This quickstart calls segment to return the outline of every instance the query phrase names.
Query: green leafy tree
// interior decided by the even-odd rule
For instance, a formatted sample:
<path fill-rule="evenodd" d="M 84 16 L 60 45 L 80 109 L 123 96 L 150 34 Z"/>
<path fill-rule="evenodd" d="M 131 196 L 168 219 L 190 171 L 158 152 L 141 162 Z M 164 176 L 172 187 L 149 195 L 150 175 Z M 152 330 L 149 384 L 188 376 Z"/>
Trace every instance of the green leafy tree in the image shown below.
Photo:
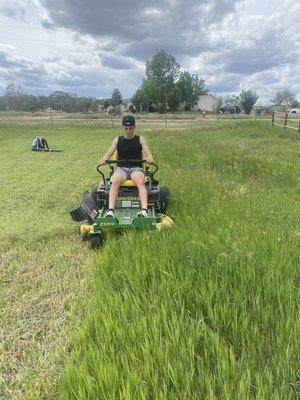
<path fill-rule="evenodd" d="M 20 85 L 14 84 L 9 84 L 6 88 L 4 96 L 0 96 L 0 109 L 3 110 L 32 111 L 39 109 L 45 109 L 50 107 L 56 110 L 60 109 L 66 112 L 85 112 L 89 110 L 96 112 L 98 109 L 98 104 L 104 104 L 106 99 L 97 99 L 89 97 L 79 97 L 76 95 L 61 91 L 54 91 L 48 96 L 43 95 L 37 96 L 29 95 L 25 93 Z"/>
<path fill-rule="evenodd" d="M 142 105 L 144 109 L 150 106 L 154 106 L 159 111 L 165 110 L 167 105 L 174 110 L 178 108 L 178 94 L 180 90 L 180 100 L 190 105 L 202 95 L 206 94 L 208 91 L 205 87 L 205 83 L 204 79 L 195 74 L 191 74 L 185 71 L 180 74 L 180 67 L 175 58 L 164 50 L 158 50 L 151 59 L 146 62 L 146 78 L 132 97 L 133 104 L 138 108 Z"/>
<path fill-rule="evenodd" d="M 165 99 L 161 89 L 155 81 L 151 80 L 144 80 L 141 86 L 135 93 L 132 98 L 132 102 L 138 109 L 141 105 L 144 108 L 148 108 L 150 105 L 156 108 L 160 105 L 165 102 Z"/>
<path fill-rule="evenodd" d="M 167 103 L 169 108 L 171 112 L 177 111 L 181 101 L 181 93 L 179 87 L 174 85 L 174 87 L 168 91 L 166 98 Z"/>
<path fill-rule="evenodd" d="M 222 108 L 223 102 L 223 98 L 221 97 L 219 97 L 217 101 L 216 108 L 216 113 L 218 113 L 219 115 L 220 111 L 221 106 Z"/>
<path fill-rule="evenodd" d="M 270 101 L 275 105 L 288 105 L 294 107 L 292 104 L 296 101 L 297 102 L 295 94 L 290 91 L 291 90 L 286 89 L 276 93 L 275 98 Z"/>
<path fill-rule="evenodd" d="M 185 108 L 186 108 L 191 104 L 193 103 L 193 83 L 191 74 L 187 71 L 183 71 L 182 73 L 181 71 L 177 84 L 181 94 L 181 101 L 185 103 Z"/>
<path fill-rule="evenodd" d="M 146 62 L 146 74 L 147 80 L 155 82 L 161 90 L 164 96 L 166 96 L 168 91 L 172 88 L 175 82 L 179 75 L 180 66 L 176 61 L 175 57 L 171 55 L 164 50 L 157 50 L 152 59 Z"/>
<path fill-rule="evenodd" d="M 18 84 L 15 84 L 11 83 L 7 85 L 5 89 L 4 100 L 6 104 L 6 108 L 9 110 L 26 111 L 31 108 L 30 107 L 29 96 L 25 94 L 22 87 Z"/>
<path fill-rule="evenodd" d="M 75 112 L 77 108 L 78 104 L 78 99 L 76 95 L 75 94 L 71 94 L 63 91 L 55 91 L 50 94 L 49 99 L 49 106 L 53 108 L 54 109 L 58 109 L 62 110 L 66 112 Z"/>
<path fill-rule="evenodd" d="M 115 88 L 112 93 L 111 98 L 111 103 L 114 107 L 115 106 L 122 104 L 122 96 L 120 90 L 117 88 Z"/>
<path fill-rule="evenodd" d="M 136 90 L 131 99 L 132 103 L 136 108 L 138 111 L 141 107 L 145 106 L 146 100 L 145 93 L 143 90 L 142 86 Z"/>
<path fill-rule="evenodd" d="M 242 92 L 240 94 L 240 103 L 245 112 L 245 114 L 250 114 L 252 109 L 254 105 L 258 99 L 258 97 L 256 93 L 250 90 L 242 90 Z"/>
<path fill-rule="evenodd" d="M 105 99 L 104 102 L 104 107 L 107 108 L 111 105 L 111 99 Z"/>
<path fill-rule="evenodd" d="M 192 78 L 193 94 L 193 101 L 197 100 L 200 97 L 198 96 L 204 95 L 208 93 L 208 89 L 205 88 L 205 80 L 201 77 L 200 77 L 196 74 L 191 74 Z"/>
<path fill-rule="evenodd" d="M 5 95 L 8 96 L 15 97 L 24 94 L 22 87 L 18 84 L 13 84 L 11 83 L 7 85 L 5 89 Z"/>
<path fill-rule="evenodd" d="M 226 95 L 223 99 L 223 104 L 233 106 L 239 106 L 241 105 L 240 101 L 240 97 L 237 95 Z"/>
<path fill-rule="evenodd" d="M 83 103 L 84 111 L 90 111 L 95 112 L 97 111 L 97 107 L 98 103 L 94 98 L 90 97 L 88 98 L 84 98 Z"/>
<path fill-rule="evenodd" d="M 180 75 L 177 84 L 181 94 L 181 101 L 185 103 L 185 108 L 191 107 L 196 100 L 202 95 L 207 94 L 208 90 L 205 87 L 205 82 L 203 78 L 195 74 L 191 74 L 187 71 L 180 72 Z"/>

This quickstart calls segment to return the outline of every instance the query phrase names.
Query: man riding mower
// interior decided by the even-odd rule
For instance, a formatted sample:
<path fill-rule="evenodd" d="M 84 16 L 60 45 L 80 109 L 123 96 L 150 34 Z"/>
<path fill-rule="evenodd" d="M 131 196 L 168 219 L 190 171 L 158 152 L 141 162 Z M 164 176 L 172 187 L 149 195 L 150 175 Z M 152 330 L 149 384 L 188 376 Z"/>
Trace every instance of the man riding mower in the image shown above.
<path fill-rule="evenodd" d="M 165 186 L 160 186 L 154 176 L 158 169 L 157 165 L 153 162 L 153 158 L 144 138 L 134 135 L 135 121 L 132 116 L 123 117 L 124 135 L 114 139 L 113 143 L 96 168 L 102 177 L 102 181 L 99 186 L 93 188 L 90 193 L 86 192 L 83 196 L 80 207 L 70 213 L 74 221 L 88 221 L 81 225 L 80 231 L 83 239 L 90 239 L 92 248 L 99 247 L 103 241 L 103 231 L 109 229 L 145 228 L 154 229 L 173 224 L 171 219 L 164 215 L 170 198 L 169 188 Z M 102 165 L 109 165 L 111 175 L 107 178 L 101 170 Z"/>

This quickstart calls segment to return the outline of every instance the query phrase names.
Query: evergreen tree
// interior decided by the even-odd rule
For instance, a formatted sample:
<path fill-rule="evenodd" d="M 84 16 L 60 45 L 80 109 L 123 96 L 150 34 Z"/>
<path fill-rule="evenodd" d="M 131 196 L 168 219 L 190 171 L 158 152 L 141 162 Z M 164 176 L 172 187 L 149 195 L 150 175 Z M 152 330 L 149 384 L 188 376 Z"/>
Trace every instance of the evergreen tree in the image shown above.
<path fill-rule="evenodd" d="M 115 88 L 112 93 L 111 98 L 111 103 L 114 107 L 115 106 L 122 104 L 122 96 L 120 90 L 117 88 Z"/>

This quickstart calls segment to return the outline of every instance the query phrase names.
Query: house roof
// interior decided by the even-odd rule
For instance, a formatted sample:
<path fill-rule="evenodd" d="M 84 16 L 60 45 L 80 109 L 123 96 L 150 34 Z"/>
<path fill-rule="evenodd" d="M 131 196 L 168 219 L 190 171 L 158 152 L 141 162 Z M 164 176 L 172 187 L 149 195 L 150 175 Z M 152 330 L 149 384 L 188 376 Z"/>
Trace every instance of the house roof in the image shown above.
<path fill-rule="evenodd" d="M 199 99 L 207 97 L 211 97 L 215 99 L 216 100 L 217 100 L 219 99 L 215 96 L 211 94 L 205 94 L 207 95 L 203 95 L 199 96 Z"/>

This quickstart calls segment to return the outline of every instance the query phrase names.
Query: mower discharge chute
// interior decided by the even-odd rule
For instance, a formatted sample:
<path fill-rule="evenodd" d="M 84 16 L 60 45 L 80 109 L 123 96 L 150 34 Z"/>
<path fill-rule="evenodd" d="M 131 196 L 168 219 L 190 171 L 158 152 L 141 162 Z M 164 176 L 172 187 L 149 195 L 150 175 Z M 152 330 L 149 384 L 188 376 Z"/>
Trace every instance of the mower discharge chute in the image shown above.
<path fill-rule="evenodd" d="M 97 248 L 101 246 L 104 238 L 104 231 L 112 229 L 129 229 L 127 228 L 158 230 L 173 223 L 171 219 L 165 215 L 166 210 L 170 199 L 170 192 L 168 186 L 160 186 L 158 181 L 154 176 L 158 170 L 158 166 L 154 163 L 146 167 L 145 160 L 109 160 L 107 162 L 111 171 L 109 177 L 105 177 L 100 165 L 96 167 L 102 178 L 100 185 L 95 187 L 89 192 L 84 193 L 79 207 L 70 213 L 73 220 L 77 222 L 86 221 L 80 227 L 80 232 L 83 240 L 90 240 L 91 248 Z M 120 186 L 117 200 L 115 208 L 114 217 L 104 217 L 108 209 L 109 191 L 111 184 L 110 179 L 114 171 L 114 165 L 125 162 L 134 165 L 138 162 L 143 164 L 146 173 L 145 180 L 145 184 L 148 195 L 148 216 L 136 216 L 141 210 L 141 206 L 138 189 L 131 180 L 127 180 Z M 155 168 L 153 171 L 152 166 Z"/>

